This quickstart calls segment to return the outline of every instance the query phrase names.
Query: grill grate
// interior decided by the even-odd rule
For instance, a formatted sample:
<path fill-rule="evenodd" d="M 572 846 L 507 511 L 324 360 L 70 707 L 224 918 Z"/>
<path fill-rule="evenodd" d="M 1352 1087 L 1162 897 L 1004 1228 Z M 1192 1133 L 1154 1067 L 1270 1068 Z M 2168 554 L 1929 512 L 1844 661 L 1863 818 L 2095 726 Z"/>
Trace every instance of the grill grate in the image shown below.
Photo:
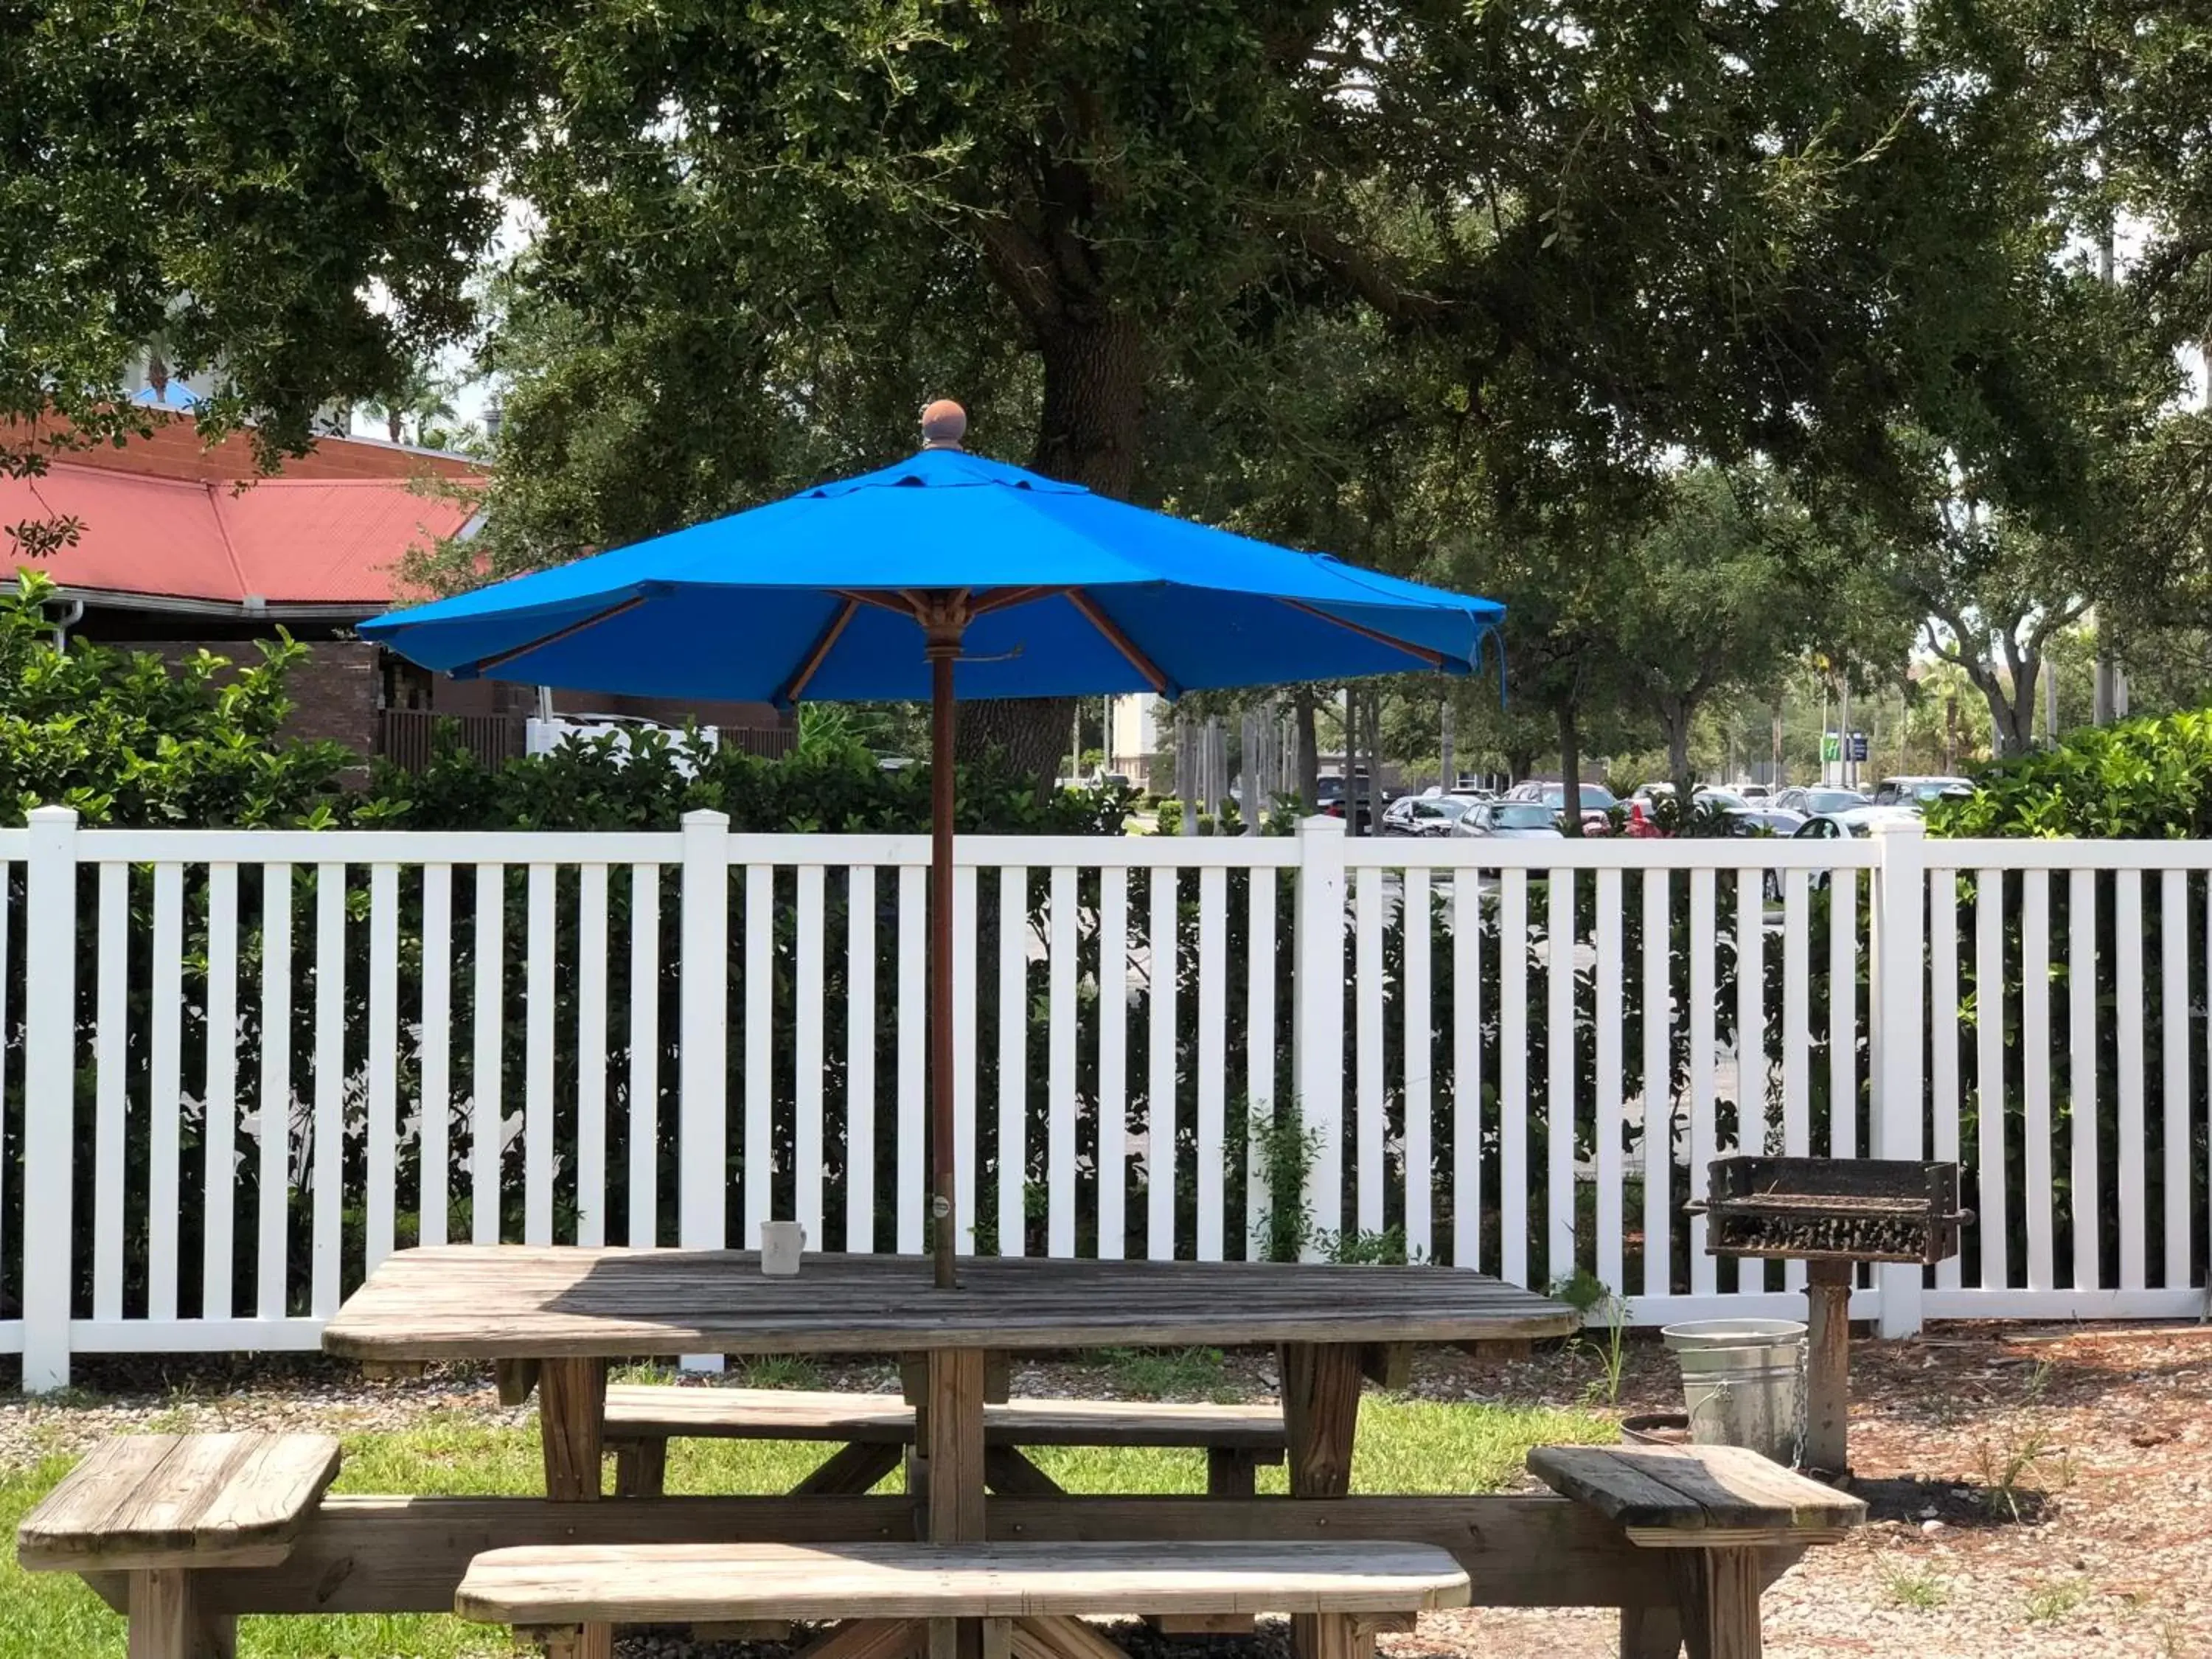
<path fill-rule="evenodd" d="M 1972 1215 L 1958 1207 L 1959 1171 L 1955 1163 L 1737 1156 L 1716 1160 L 1709 1166 L 1710 1197 L 1686 1207 L 1708 1218 L 1707 1253 L 1717 1256 L 1820 1261 L 1915 1262 L 1929 1267 L 1958 1252 L 1960 1227 Z"/>

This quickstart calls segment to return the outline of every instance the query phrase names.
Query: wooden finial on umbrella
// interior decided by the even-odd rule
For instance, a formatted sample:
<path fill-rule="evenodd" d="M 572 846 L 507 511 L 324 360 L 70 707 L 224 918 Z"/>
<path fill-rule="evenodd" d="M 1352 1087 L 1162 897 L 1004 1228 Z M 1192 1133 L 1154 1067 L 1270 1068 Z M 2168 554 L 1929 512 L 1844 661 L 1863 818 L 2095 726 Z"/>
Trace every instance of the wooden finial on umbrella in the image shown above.
<path fill-rule="evenodd" d="M 959 404 L 949 399 L 937 399 L 927 404 L 921 416 L 925 450 L 960 450 L 967 423 L 966 411 Z"/>

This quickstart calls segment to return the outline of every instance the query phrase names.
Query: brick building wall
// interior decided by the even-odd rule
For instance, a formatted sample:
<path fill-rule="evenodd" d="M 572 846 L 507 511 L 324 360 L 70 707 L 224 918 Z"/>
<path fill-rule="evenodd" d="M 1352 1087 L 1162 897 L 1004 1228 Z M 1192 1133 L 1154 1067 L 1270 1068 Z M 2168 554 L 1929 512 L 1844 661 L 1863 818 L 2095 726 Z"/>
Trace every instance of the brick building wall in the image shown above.
<path fill-rule="evenodd" d="M 290 670 L 286 686 L 295 707 L 282 729 L 284 736 L 300 741 L 333 740 L 365 759 L 377 752 L 380 647 L 361 641 L 323 641 L 310 643 L 308 658 Z M 118 641 L 117 649 L 152 653 L 173 666 L 188 660 L 203 648 L 244 665 L 258 660 L 257 647 L 249 640 L 208 639 L 191 641 Z"/>

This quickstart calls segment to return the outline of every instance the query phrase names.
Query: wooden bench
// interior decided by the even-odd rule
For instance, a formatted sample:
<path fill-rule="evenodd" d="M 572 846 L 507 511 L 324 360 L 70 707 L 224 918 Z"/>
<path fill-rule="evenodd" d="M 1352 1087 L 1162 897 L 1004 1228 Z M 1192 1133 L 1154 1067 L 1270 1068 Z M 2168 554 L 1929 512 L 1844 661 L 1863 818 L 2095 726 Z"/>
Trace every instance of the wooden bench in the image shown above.
<path fill-rule="evenodd" d="M 1784 1568 L 1808 1546 L 1836 1542 L 1865 1518 L 1864 1502 L 1792 1472 L 1750 1450 L 1730 1447 L 1550 1446 L 1529 1451 L 1527 1468 L 1552 1489 L 1599 1512 L 1638 1548 L 1668 1551 L 1677 1591 L 1676 1608 L 1625 1609 L 1621 1636 L 1622 1659 L 1668 1659 L 1686 1642 L 1692 1659 L 1755 1659 L 1761 1650 L 1759 1601 L 1778 1552 Z"/>
<path fill-rule="evenodd" d="M 896 1467 L 916 1438 L 915 1409 L 896 1395 L 872 1396 L 808 1391 L 646 1384 L 609 1386 L 604 1407 L 605 1443 L 617 1456 L 617 1494 L 628 1497 L 659 1496 L 664 1489 L 667 1442 L 680 1437 L 842 1443 L 839 1449 L 794 1490 L 799 1495 L 866 1493 Z M 1287 1445 L 1284 1419 L 1278 1407 L 1078 1400 L 1029 1400 L 985 1407 L 985 1476 L 990 1489 L 1006 1497 L 1056 1496 L 1060 1488 L 1023 1454 L 1024 1447 L 1052 1446 L 1195 1448 L 1207 1453 L 1209 1495 L 1222 1497 L 1252 1496 L 1256 1467 L 1282 1463 Z"/>
<path fill-rule="evenodd" d="M 233 1650 L 234 1619 L 201 1606 L 200 1574 L 213 1570 L 275 1566 L 285 1561 L 301 1529 L 338 1470 L 341 1447 L 336 1438 L 315 1434 L 216 1433 L 116 1437 L 93 1450 L 20 1525 L 17 1559 L 25 1570 L 76 1571 L 95 1583 L 121 1582 L 119 1600 L 128 1611 L 130 1659 L 228 1659 Z"/>
<path fill-rule="evenodd" d="M 984 1620 L 984 1651 L 1022 1659 L 1121 1659 L 1120 1652 L 1079 1618 L 1087 1614 L 1247 1615 L 1263 1610 L 1315 1620 L 1322 1659 L 1368 1659 L 1376 1631 L 1408 1629 L 1419 1611 L 1467 1605 L 1470 1580 L 1451 1554 L 1431 1545 L 1384 1543 L 1206 1542 L 782 1547 L 779 1545 L 570 1546 L 495 1550 L 476 1557 L 454 1596 L 460 1616 L 537 1633 L 552 1659 L 569 1659 L 584 1624 L 740 1625 L 781 1620 L 849 1620 L 809 1650 L 811 1659 L 905 1659 L 925 1650 L 929 1620 Z"/>

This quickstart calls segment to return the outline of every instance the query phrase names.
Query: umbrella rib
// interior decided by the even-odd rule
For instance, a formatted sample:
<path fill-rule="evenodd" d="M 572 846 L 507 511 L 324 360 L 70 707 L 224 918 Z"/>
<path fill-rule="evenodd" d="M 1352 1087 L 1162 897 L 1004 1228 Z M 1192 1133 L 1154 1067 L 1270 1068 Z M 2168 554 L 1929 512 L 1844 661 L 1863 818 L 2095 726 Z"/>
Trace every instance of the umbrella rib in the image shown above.
<path fill-rule="evenodd" d="M 562 641 L 607 621 L 614 619 L 647 603 L 647 595 L 639 594 L 544 635 L 471 663 L 459 672 L 466 677 L 485 674 L 521 657 Z"/>
<path fill-rule="evenodd" d="M 879 609 L 910 620 L 918 620 L 917 614 L 909 598 L 902 594 L 896 599 L 862 590 L 831 590 L 843 599 Z"/>
<path fill-rule="evenodd" d="M 1158 695 L 1166 695 L 1167 676 L 1131 641 L 1119 625 L 1108 617 L 1090 596 L 1079 589 L 1070 588 L 1066 594 L 1072 605 L 1091 623 L 1095 629 L 1124 657 Z"/>
<path fill-rule="evenodd" d="M 1026 604 L 1039 599 L 1068 592 L 1066 588 L 1045 586 L 1034 586 L 996 590 L 972 602 L 971 615 L 981 615 Z"/>
<path fill-rule="evenodd" d="M 861 601 L 849 594 L 814 643 L 796 673 L 780 691 L 775 702 L 780 706 L 796 702 L 857 611 Z"/>
<path fill-rule="evenodd" d="M 1297 599 L 1282 598 L 1279 602 L 1291 608 L 1421 659 L 1435 668 L 1442 668 L 1448 659 L 1443 653 L 1392 636 L 1381 631 L 1333 615 L 1315 606 Z"/>

